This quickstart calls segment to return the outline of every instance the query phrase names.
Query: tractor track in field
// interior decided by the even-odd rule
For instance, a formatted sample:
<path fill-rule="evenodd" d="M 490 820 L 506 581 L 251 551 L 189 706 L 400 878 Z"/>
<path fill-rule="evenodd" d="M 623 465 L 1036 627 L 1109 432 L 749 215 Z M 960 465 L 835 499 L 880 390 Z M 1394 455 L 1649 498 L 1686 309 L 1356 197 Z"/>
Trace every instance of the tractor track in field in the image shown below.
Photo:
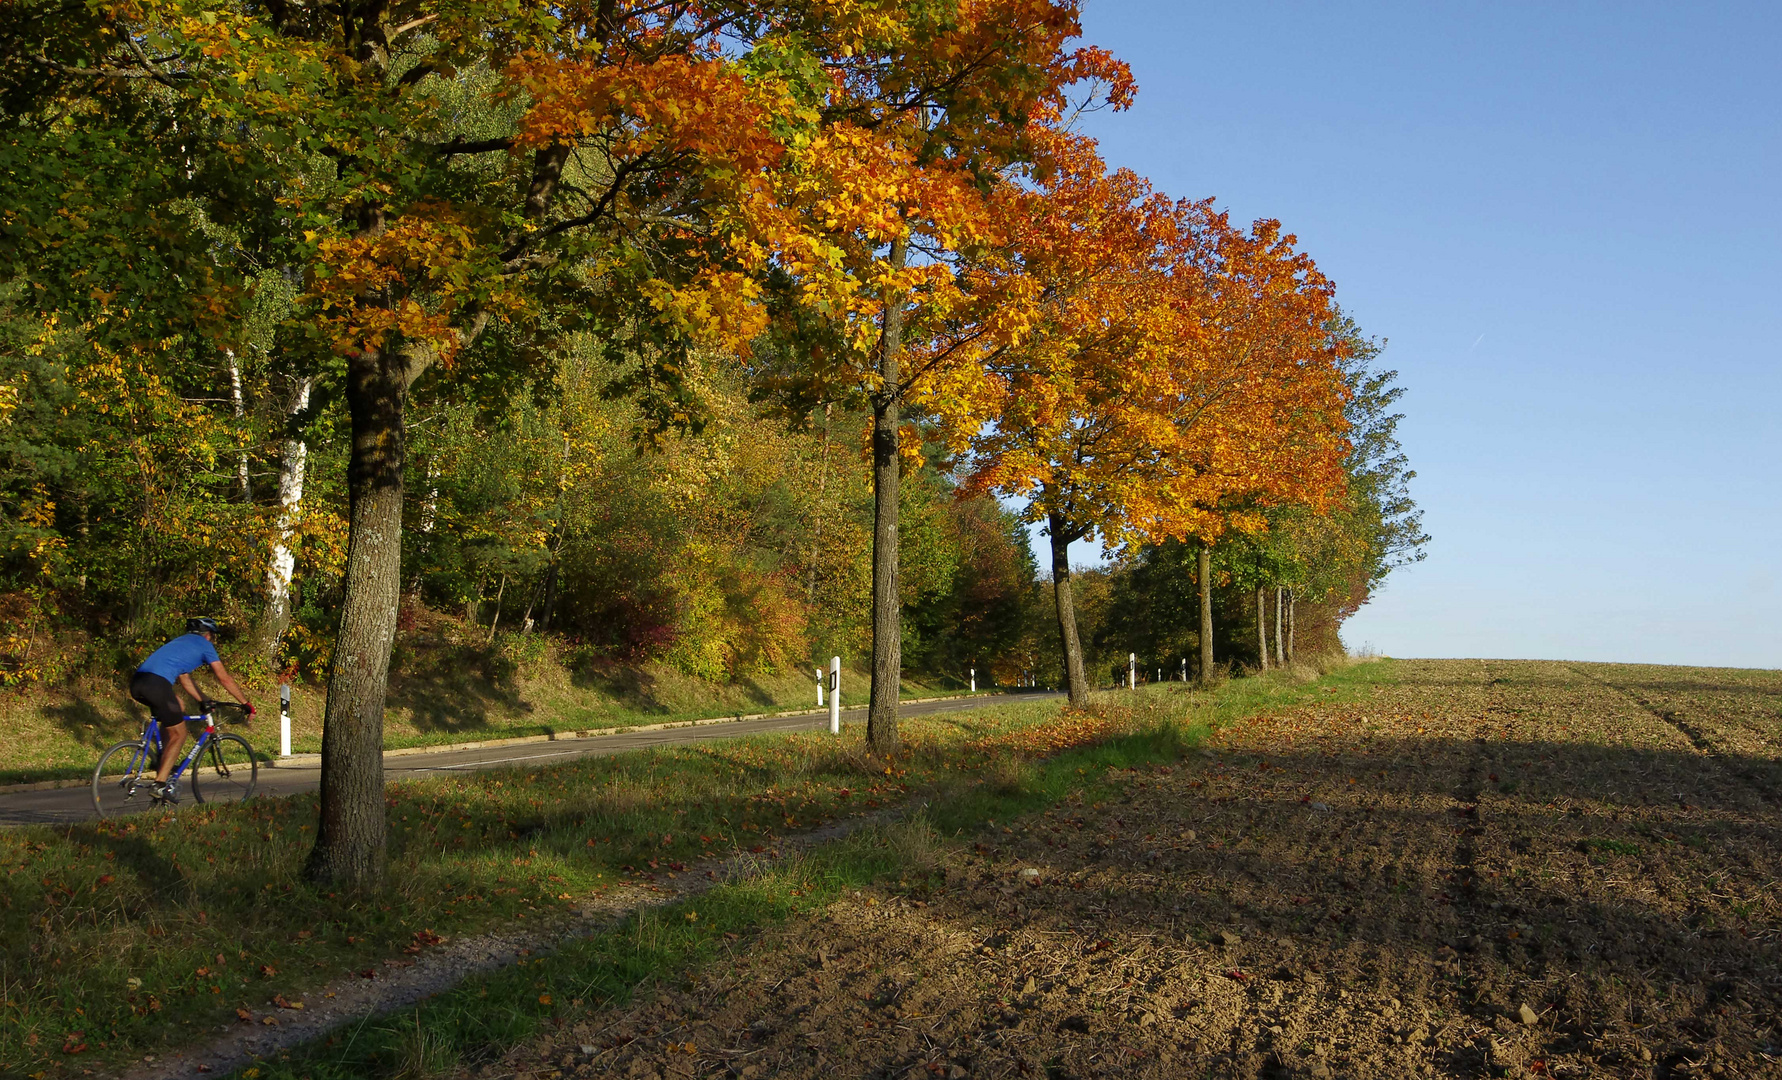
<path fill-rule="evenodd" d="M 1759 771 L 1740 766 L 1734 758 L 1723 751 L 1702 727 L 1684 718 L 1679 711 L 1662 706 L 1639 693 L 1601 678 L 1587 670 L 1569 666 L 1575 673 L 1625 697 L 1676 730 L 1703 756 L 1712 760 L 1730 775 L 1741 781 L 1759 798 L 1773 805 L 1782 804 L 1782 796 Z"/>

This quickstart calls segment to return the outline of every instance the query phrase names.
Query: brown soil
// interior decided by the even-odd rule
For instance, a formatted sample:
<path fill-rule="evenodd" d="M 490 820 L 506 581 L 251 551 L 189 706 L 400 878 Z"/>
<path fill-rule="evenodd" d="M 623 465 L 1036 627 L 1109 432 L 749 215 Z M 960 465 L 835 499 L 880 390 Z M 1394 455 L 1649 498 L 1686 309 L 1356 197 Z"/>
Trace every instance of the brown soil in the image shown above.
<path fill-rule="evenodd" d="M 1119 775 L 1114 798 L 986 827 L 967 847 L 938 846 L 930 882 L 892 883 L 734 949 L 717 964 L 515 1052 L 479 1075 L 833 1077 L 1369 1076 L 1782 1077 L 1781 842 L 1782 674 L 1506 661 L 1406 661 L 1362 704 L 1285 710 L 1224 731 L 1181 767 Z"/>

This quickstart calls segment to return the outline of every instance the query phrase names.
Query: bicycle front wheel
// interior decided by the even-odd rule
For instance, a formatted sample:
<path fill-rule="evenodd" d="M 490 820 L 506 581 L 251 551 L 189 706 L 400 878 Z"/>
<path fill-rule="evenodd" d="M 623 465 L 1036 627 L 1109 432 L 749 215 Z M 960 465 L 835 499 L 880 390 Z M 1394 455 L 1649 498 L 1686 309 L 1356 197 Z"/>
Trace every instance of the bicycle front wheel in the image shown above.
<path fill-rule="evenodd" d="M 102 819 L 144 810 L 154 804 L 150 785 L 154 777 L 156 763 L 140 742 L 121 742 L 109 748 L 102 756 L 93 774 L 92 793 L 95 810 Z"/>
<path fill-rule="evenodd" d="M 257 761 L 250 745 L 243 737 L 233 734 L 223 734 L 213 738 L 193 764 L 191 779 L 191 790 L 197 803 L 227 804 L 244 801 L 253 795 L 257 782 Z"/>

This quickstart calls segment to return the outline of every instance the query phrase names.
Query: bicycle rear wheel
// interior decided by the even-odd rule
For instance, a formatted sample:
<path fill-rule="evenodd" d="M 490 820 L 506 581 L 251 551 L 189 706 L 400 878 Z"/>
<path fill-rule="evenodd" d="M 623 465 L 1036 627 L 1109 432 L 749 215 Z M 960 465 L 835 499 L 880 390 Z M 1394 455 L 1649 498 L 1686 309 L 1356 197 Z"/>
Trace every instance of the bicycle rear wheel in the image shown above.
<path fill-rule="evenodd" d="M 212 739 L 192 765 L 191 790 L 196 801 L 200 803 L 223 804 L 243 801 L 251 797 L 257 784 L 257 761 L 250 745 L 243 737 L 233 734 L 221 734 Z"/>
<path fill-rule="evenodd" d="M 132 741 L 115 744 L 103 754 L 93 774 L 92 793 L 95 810 L 101 818 L 109 818 L 146 809 L 155 804 L 149 786 L 154 777 L 156 763 L 152 755 L 145 750 L 141 742 Z"/>

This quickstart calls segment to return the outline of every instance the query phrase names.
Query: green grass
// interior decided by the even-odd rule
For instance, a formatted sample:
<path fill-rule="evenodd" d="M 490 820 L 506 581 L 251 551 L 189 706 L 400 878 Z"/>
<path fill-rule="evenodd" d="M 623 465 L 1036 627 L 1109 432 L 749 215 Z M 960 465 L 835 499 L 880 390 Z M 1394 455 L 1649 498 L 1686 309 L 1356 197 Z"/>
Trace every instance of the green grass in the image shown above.
<path fill-rule="evenodd" d="M 1604 862 L 1608 856 L 1634 856 L 1640 854 L 1641 848 L 1636 844 L 1631 842 L 1605 838 L 1590 838 L 1580 841 L 1580 849 L 1586 854 L 1594 856 L 1593 861 Z"/>
<path fill-rule="evenodd" d="M 1167 759 L 1188 743 L 1198 721 L 1238 715 L 1223 703 L 1235 695 L 1257 709 L 1328 698 L 1319 684 L 1273 677 L 1236 681 L 1205 695 L 1168 687 L 1102 696 L 1099 716 L 1060 716 L 1055 702 L 1003 706 L 904 720 L 905 752 L 889 762 L 866 753 L 859 732 L 766 736 L 639 752 L 542 768 L 483 772 L 391 786 L 389 792 L 391 885 L 378 896 L 350 897 L 315 891 L 298 874 L 313 838 L 314 796 L 77 825 L 0 831 L 0 1059 L 56 1075 L 185 1045 L 242 1007 L 261 1008 L 276 994 L 296 999 L 319 984 L 423 946 L 429 934 L 457 936 L 561 913 L 575 901 L 629 878 L 673 874 L 706 854 L 765 847 L 781 833 L 903 801 L 918 790 L 933 795 L 932 826 L 945 834 L 1039 808 L 1123 761 Z M 616 987 L 693 959 L 670 950 L 613 967 Z M 738 893 L 738 911 L 779 912 L 757 893 Z M 1352 694 L 1366 689 L 1352 669 L 1332 675 Z M 594 990 L 561 996 L 595 1000 Z"/>

